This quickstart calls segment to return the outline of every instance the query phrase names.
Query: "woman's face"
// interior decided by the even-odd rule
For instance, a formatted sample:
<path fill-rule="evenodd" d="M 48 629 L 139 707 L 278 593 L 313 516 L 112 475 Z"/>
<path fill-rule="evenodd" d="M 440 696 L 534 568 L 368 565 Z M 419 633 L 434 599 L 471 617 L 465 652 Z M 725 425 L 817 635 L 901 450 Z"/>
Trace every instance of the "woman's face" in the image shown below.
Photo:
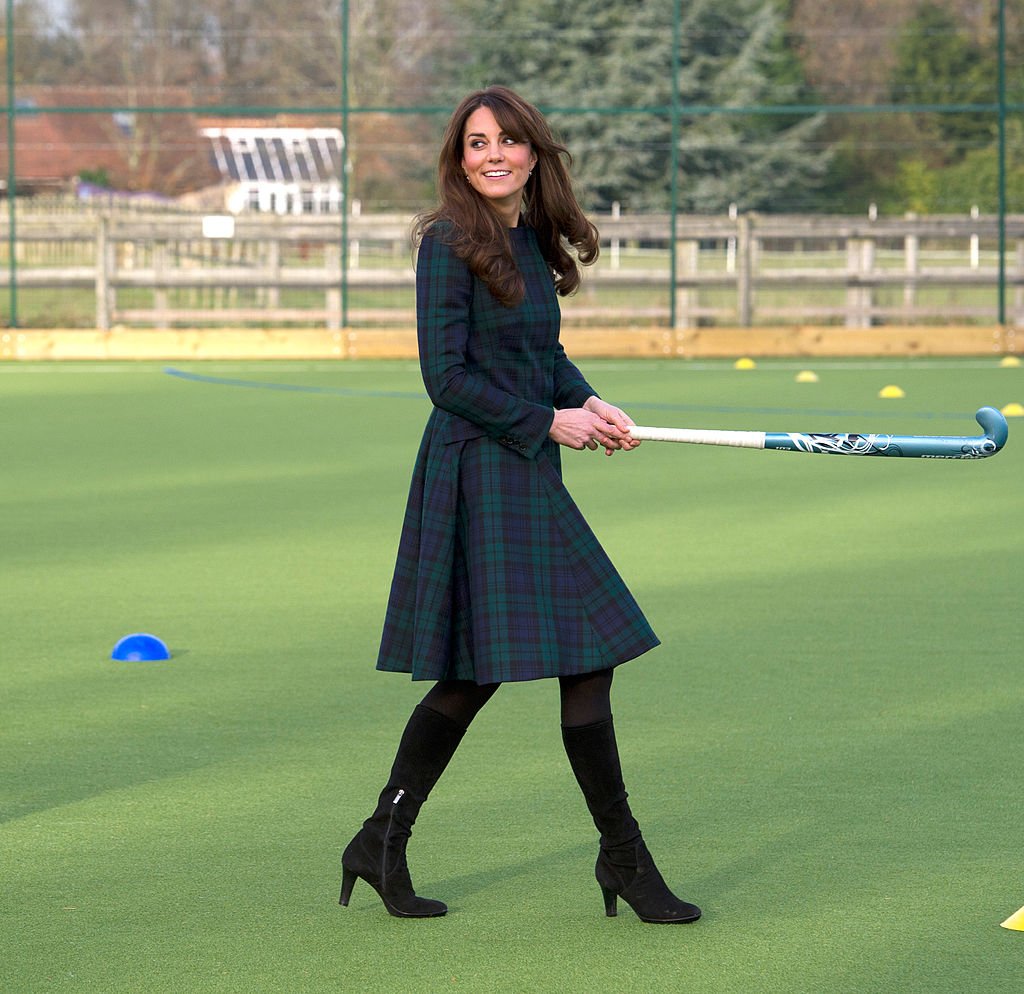
<path fill-rule="evenodd" d="M 463 134 L 463 150 L 462 167 L 471 186 L 481 195 L 488 199 L 511 228 L 517 226 L 524 188 L 537 158 L 528 141 L 519 141 L 503 132 L 490 109 L 481 106 L 467 119 Z"/>

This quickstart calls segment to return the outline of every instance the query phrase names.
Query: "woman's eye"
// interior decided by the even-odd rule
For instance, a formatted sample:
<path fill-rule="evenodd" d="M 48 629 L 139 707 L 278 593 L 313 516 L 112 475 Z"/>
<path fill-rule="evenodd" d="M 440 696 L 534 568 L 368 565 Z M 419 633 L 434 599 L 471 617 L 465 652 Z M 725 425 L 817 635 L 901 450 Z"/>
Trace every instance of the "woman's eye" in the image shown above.
<path fill-rule="evenodd" d="M 487 142 L 482 139 L 473 139 L 468 142 L 468 147 L 473 150 L 478 150 L 487 147 Z M 501 144 L 512 146 L 520 144 L 520 140 L 510 136 L 505 136 L 500 139 Z"/>

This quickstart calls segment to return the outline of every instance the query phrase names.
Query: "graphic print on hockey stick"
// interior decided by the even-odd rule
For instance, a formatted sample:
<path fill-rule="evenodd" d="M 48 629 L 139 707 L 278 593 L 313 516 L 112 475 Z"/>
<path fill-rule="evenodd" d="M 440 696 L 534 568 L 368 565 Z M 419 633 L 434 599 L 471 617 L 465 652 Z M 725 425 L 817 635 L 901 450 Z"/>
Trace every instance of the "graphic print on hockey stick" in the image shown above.
<path fill-rule="evenodd" d="M 1008 425 L 1002 413 L 993 407 L 983 407 L 976 412 L 976 420 L 985 433 L 980 436 L 944 436 L 838 433 L 796 433 L 664 428 L 632 425 L 629 433 L 639 439 L 811 453 L 840 455 L 929 458 L 936 459 L 980 459 L 995 455 L 1005 446 L 1008 436 Z"/>

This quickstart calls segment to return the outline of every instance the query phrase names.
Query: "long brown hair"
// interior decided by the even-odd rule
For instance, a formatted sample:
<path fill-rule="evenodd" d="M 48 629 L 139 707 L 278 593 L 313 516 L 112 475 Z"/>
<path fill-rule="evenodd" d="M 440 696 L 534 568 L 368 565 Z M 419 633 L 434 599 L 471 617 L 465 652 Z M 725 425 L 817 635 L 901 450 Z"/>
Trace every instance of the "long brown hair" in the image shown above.
<path fill-rule="evenodd" d="M 417 216 L 414 226 L 415 242 L 441 222 L 442 237 L 502 304 L 512 307 L 522 301 L 525 291 L 524 280 L 514 261 L 508 229 L 492 206 L 466 182 L 462 166 L 465 127 L 469 116 L 482 107 L 488 108 L 503 131 L 517 140 L 529 142 L 538 160 L 525 187 L 522 214 L 524 222 L 536 231 L 541 252 L 552 269 L 556 291 L 563 296 L 573 293 L 581 283 L 579 264 L 591 265 L 599 254 L 598 231 L 585 216 L 575 196 L 568 171 L 573 159 L 564 145 L 556 141 L 542 113 L 509 88 L 501 86 L 491 86 L 468 95 L 453 112 L 443 136 L 438 165 L 439 206 Z M 566 242 L 577 250 L 575 256 L 567 250 Z"/>

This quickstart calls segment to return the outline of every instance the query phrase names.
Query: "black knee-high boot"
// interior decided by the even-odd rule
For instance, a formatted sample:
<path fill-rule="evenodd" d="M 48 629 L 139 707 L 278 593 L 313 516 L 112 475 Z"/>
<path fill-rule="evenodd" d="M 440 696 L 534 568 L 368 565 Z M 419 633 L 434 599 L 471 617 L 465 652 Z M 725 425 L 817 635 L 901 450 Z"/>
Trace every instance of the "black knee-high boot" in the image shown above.
<path fill-rule="evenodd" d="M 376 809 L 347 847 L 342 857 L 343 873 L 340 904 L 347 907 L 356 878 L 361 878 L 377 891 L 389 913 L 398 917 L 435 917 L 445 915 L 448 909 L 443 902 L 417 897 L 414 892 L 406 860 L 406 846 L 419 810 L 454 754 L 466 730 L 453 720 L 419 704 L 414 710 L 404 731 L 388 781 L 380 795 Z"/>
<path fill-rule="evenodd" d="M 610 917 L 617 915 L 617 897 L 621 896 L 643 921 L 654 923 L 683 923 L 695 921 L 701 916 L 701 908 L 677 898 L 668 888 L 644 842 L 639 827 L 630 810 L 623 781 L 612 718 L 589 725 L 561 728 L 565 750 L 601 838 L 595 875 L 604 895 L 606 914 Z"/>

